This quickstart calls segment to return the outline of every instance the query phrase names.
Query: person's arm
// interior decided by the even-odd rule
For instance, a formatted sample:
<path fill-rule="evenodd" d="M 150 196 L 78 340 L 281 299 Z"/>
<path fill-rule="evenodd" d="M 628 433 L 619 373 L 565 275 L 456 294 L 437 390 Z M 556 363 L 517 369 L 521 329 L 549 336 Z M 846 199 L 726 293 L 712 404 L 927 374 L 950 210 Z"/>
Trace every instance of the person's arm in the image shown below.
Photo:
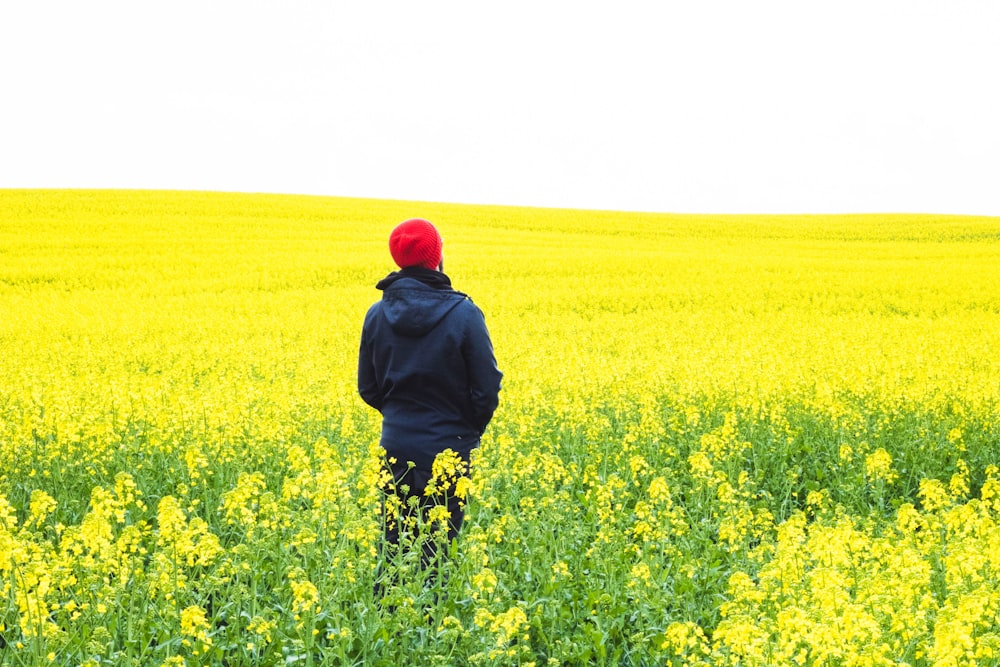
<path fill-rule="evenodd" d="M 485 319 L 479 308 L 473 305 L 472 312 L 467 319 L 468 324 L 463 347 L 463 351 L 469 374 L 469 393 L 474 412 L 475 424 L 480 434 L 484 432 L 498 406 L 502 375 L 497 366 L 492 343 L 486 326 Z"/>
<path fill-rule="evenodd" d="M 358 390 L 361 397 L 368 405 L 381 412 L 384 398 L 374 370 L 371 342 L 368 332 L 368 318 L 367 318 L 362 332 L 358 360 Z"/>

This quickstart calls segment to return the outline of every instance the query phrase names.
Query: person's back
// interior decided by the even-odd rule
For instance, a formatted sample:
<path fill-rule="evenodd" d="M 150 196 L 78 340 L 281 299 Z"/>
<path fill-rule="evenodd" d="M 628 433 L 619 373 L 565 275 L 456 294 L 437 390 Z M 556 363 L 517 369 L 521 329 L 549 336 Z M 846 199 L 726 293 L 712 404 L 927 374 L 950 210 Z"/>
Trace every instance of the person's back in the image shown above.
<path fill-rule="evenodd" d="M 429 468 L 437 454 L 449 448 L 466 458 L 478 443 L 497 406 L 501 374 L 497 368 L 482 312 L 466 295 L 451 288 L 450 281 L 444 273 L 418 266 L 405 268 L 381 280 L 376 286 L 383 291 L 383 298 L 370 308 L 365 318 L 359 367 L 359 391 L 363 399 L 383 414 L 381 443 L 388 455 Z"/>

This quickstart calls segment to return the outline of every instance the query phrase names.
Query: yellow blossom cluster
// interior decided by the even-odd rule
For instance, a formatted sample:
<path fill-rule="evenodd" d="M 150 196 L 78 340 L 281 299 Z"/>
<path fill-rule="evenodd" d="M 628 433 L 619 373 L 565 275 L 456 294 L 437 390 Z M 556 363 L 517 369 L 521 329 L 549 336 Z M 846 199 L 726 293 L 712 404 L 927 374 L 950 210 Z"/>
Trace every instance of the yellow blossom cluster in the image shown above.
<path fill-rule="evenodd" d="M 878 525 L 839 513 L 810 523 L 802 512 L 795 514 L 779 527 L 773 554 L 753 577 L 741 571 L 729 577 L 729 601 L 722 607 L 723 618 L 714 635 L 717 650 L 737 662 L 748 665 L 799 664 L 896 665 L 905 664 L 964 665 L 990 664 L 1000 657 L 1000 628 L 997 623 L 1000 595 L 996 574 L 1000 569 L 1000 513 L 994 501 L 1000 485 L 997 468 L 989 469 L 982 499 L 945 493 L 936 496 L 933 506 L 918 508 L 908 503 L 900 507 L 894 523 Z"/>

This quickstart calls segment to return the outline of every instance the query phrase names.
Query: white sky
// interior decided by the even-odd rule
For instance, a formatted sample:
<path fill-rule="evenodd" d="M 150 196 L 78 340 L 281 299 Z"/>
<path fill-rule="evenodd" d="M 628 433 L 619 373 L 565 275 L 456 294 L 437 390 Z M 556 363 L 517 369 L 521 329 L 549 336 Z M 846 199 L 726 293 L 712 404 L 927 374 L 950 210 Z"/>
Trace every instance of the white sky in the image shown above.
<path fill-rule="evenodd" d="M 106 187 L 295 193 L 454 202 L 701 213 L 931 212 L 1000 215 L 1000 0 L 715 0 L 613 1 L 395 2 L 356 0 L 214 1 L 3 0 L 0 10 L 0 187 Z"/>

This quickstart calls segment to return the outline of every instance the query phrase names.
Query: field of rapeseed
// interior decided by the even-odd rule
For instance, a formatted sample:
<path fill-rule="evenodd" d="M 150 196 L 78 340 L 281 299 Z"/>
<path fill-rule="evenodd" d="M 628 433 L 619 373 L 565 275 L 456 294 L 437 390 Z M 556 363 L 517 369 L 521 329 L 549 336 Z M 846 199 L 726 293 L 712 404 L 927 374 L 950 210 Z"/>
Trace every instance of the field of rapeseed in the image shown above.
<path fill-rule="evenodd" d="M 426 204 L 329 198 L 197 193 L 0 190 L 0 665 L 769 665 L 992 665 L 1000 656 L 1000 219 L 939 216 L 688 216 Z M 373 598 L 380 531 L 378 419 L 355 394 L 355 365 L 362 318 L 391 262 L 385 242 L 393 225 L 413 215 L 431 218 L 443 232 L 447 273 L 485 312 L 505 378 L 500 407 L 474 462 L 466 523 L 442 578 L 427 588 L 405 558 L 385 604 Z"/>

